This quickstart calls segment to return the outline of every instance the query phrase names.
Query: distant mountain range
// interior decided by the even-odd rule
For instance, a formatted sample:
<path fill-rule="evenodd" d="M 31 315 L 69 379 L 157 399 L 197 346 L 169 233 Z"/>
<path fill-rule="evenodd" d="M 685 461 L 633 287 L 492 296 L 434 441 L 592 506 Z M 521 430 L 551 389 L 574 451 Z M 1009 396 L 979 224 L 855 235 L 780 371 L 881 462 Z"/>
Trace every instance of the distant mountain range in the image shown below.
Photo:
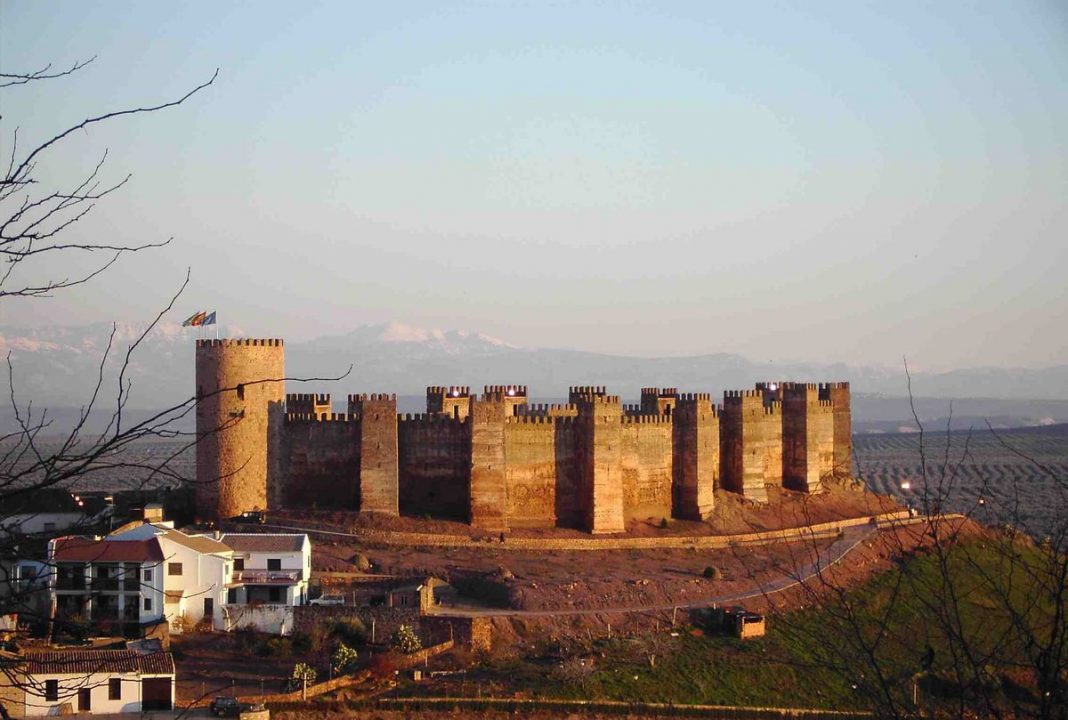
<path fill-rule="evenodd" d="M 470 385 L 477 392 L 486 384 L 527 384 L 534 399 L 564 398 L 570 385 L 603 385 L 626 399 L 636 398 L 642 386 L 672 386 L 684 391 L 702 390 L 718 395 L 725 389 L 748 388 L 758 380 L 851 381 L 855 394 L 897 399 L 908 395 L 904 370 L 829 364 L 802 363 L 766 365 L 729 352 L 687 357 L 639 358 L 571 350 L 517 347 L 475 332 L 433 330 L 393 323 L 358 327 L 348 334 L 286 344 L 287 375 L 296 378 L 339 376 L 352 366 L 349 376 L 338 382 L 289 383 L 289 391 L 330 391 L 339 399 L 351 392 L 387 391 L 407 396 L 422 396 L 428 384 Z M 0 352 L 10 352 L 18 400 L 40 407 L 78 407 L 88 399 L 112 325 L 96 324 L 76 327 L 44 327 L 31 330 L 0 327 Z M 1041 369 L 977 367 L 941 373 L 914 373 L 912 380 L 913 394 L 919 398 L 984 398 L 1015 402 L 1013 411 L 1005 413 L 1006 403 L 986 403 L 979 414 L 1033 416 L 1035 422 L 1068 419 L 1068 365 Z M 127 376 L 132 383 L 130 408 L 160 408 L 187 399 L 193 392 L 195 330 L 164 323 L 153 331 L 133 356 Z M 139 331 L 133 326 L 119 325 L 116 332 L 105 382 L 106 398 L 114 397 L 116 368 Z M 879 420 L 892 423 L 911 412 L 898 401 L 893 412 L 876 411 Z M 238 328 L 228 328 L 228 336 L 242 336 Z"/>

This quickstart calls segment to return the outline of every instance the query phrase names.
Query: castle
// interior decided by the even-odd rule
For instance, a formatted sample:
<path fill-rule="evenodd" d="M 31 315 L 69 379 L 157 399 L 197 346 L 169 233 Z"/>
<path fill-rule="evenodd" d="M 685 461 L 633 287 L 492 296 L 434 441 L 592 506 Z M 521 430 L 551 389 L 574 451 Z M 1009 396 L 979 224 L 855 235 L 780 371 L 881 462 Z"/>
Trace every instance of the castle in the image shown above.
<path fill-rule="evenodd" d="M 398 415 L 395 394 L 350 394 L 346 413 L 333 413 L 330 395 L 285 393 L 284 342 L 277 339 L 206 340 L 196 344 L 197 506 L 203 517 L 227 518 L 252 509 L 305 507 L 455 519 L 496 534 L 514 528 L 572 526 L 593 533 L 622 532 L 628 520 L 671 517 L 701 520 L 712 512 L 715 487 L 737 493 L 750 500 L 766 501 L 768 485 L 815 493 L 827 477 L 850 475 L 852 450 L 849 384 L 758 383 L 754 390 L 727 391 L 718 407 L 706 393 L 679 393 L 675 388 L 644 388 L 638 405 L 625 405 L 600 386 L 571 387 L 568 404 L 530 404 L 525 386 L 487 386 L 479 397 L 467 387 L 427 387 L 425 414 Z"/>

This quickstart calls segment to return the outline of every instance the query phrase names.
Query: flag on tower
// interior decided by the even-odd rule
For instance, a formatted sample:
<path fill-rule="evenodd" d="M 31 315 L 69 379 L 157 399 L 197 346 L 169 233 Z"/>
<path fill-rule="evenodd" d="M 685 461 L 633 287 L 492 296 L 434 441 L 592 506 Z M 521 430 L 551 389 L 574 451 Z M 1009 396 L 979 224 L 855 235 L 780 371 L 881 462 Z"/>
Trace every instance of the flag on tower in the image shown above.
<path fill-rule="evenodd" d="M 203 320 L 207 313 L 202 312 L 198 312 L 186 319 L 182 324 L 183 327 L 193 326 L 197 326 L 202 324 Z"/>
<path fill-rule="evenodd" d="M 213 310 L 204 317 L 200 324 L 203 325 L 212 325 L 216 324 L 216 311 Z"/>

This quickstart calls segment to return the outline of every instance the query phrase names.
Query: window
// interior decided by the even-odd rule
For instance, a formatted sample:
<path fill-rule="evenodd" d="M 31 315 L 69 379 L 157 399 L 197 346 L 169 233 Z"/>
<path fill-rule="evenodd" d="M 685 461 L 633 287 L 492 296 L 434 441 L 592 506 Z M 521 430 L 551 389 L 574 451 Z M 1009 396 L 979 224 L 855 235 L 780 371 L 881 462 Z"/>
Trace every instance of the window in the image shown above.
<path fill-rule="evenodd" d="M 53 679 L 45 680 L 45 697 L 46 701 L 58 701 L 58 680 Z"/>
<path fill-rule="evenodd" d="M 19 579 L 23 581 L 28 582 L 35 580 L 37 577 L 37 567 L 26 565 L 19 568 Z"/>
<path fill-rule="evenodd" d="M 270 587 L 269 590 L 269 602 L 273 603 L 277 603 L 281 601 L 281 588 L 275 587 Z"/>
<path fill-rule="evenodd" d="M 44 532 L 52 532 L 56 530 L 56 522 L 44 522 Z"/>
<path fill-rule="evenodd" d="M 146 583 L 151 583 L 153 580 L 153 572 L 151 568 L 143 569 L 143 581 Z"/>
<path fill-rule="evenodd" d="M 121 700 L 121 688 L 122 682 L 121 678 L 110 678 L 108 682 L 108 696 L 109 700 Z"/>
<path fill-rule="evenodd" d="M 227 604 L 237 604 L 237 592 L 236 588 L 232 588 L 227 590 Z"/>
<path fill-rule="evenodd" d="M 169 562 L 168 565 L 168 576 L 180 576 L 183 574 L 183 570 L 182 563 L 178 562 Z"/>
<path fill-rule="evenodd" d="M 152 597 L 144 597 L 143 600 L 143 607 L 144 611 L 148 612 L 152 612 Z"/>
<path fill-rule="evenodd" d="M 267 571 L 281 571 L 281 558 L 269 558 L 267 561 Z"/>
<path fill-rule="evenodd" d="M 245 393 L 245 389 L 243 384 L 238 384 L 236 387 L 236 391 L 239 399 L 244 400 Z"/>
<path fill-rule="evenodd" d="M 239 572 L 244 570 L 244 559 L 240 558 L 234 558 L 234 571 Z"/>

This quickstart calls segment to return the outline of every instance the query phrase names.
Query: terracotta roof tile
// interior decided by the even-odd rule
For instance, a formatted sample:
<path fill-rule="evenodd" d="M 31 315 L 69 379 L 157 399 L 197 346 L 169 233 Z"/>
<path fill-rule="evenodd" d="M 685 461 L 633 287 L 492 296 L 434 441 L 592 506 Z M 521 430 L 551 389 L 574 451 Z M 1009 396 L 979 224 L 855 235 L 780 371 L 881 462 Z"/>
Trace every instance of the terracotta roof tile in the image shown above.
<path fill-rule="evenodd" d="M 98 540 L 94 538 L 78 536 L 68 536 L 55 539 L 54 561 L 59 562 L 135 562 L 140 563 L 149 562 L 158 563 L 163 561 L 164 557 L 158 541 L 154 538 L 142 541 L 132 541 Z"/>
<path fill-rule="evenodd" d="M 33 675 L 49 675 L 72 674 L 85 675 L 97 673 L 135 673 L 155 675 L 175 674 L 175 669 L 172 655 L 168 652 L 141 654 L 131 650 L 81 650 L 59 651 L 52 650 L 26 653 L 26 672 Z"/>
<path fill-rule="evenodd" d="M 222 542 L 234 550 L 240 552 L 301 552 L 306 535 L 302 534 L 254 534 L 234 533 L 222 535 Z"/>

